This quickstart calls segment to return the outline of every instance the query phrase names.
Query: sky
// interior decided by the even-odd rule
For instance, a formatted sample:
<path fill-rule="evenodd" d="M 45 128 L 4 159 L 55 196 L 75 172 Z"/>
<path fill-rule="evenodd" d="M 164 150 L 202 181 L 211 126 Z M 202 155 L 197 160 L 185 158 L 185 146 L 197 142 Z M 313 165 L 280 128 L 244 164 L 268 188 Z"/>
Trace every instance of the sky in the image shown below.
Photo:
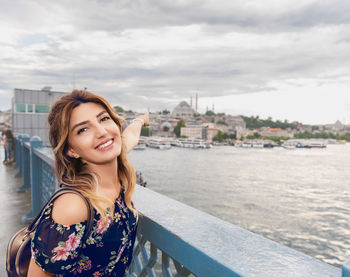
<path fill-rule="evenodd" d="M 198 93 L 198 111 L 202 113 L 208 108 L 234 115 L 269 117 L 280 120 L 297 121 L 307 124 L 322 124 L 333 123 L 337 120 L 350 125 L 350 12 L 350 0 L 247 0 L 243 1 L 227 0 L 132 0 L 74 0 L 41 1 L 37 0 L 0 0 L 0 110 L 10 109 L 14 88 L 37 89 L 49 86 L 55 91 L 68 92 L 75 88 L 81 89 L 86 88 L 105 97 L 114 105 L 141 112 L 146 111 L 172 110 L 182 100 L 188 101 Z"/>

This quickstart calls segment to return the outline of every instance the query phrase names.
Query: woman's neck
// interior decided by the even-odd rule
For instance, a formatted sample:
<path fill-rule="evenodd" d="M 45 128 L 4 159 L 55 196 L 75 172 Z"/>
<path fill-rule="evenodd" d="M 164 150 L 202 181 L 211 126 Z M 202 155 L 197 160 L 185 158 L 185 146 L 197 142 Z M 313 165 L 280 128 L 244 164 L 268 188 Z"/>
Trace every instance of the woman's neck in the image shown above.
<path fill-rule="evenodd" d="M 119 194 L 121 187 L 121 186 L 118 174 L 118 163 L 117 158 L 116 160 L 110 163 L 101 165 L 92 164 L 88 164 L 90 170 L 98 175 L 97 193 L 98 192 L 111 198 L 116 198 Z"/>

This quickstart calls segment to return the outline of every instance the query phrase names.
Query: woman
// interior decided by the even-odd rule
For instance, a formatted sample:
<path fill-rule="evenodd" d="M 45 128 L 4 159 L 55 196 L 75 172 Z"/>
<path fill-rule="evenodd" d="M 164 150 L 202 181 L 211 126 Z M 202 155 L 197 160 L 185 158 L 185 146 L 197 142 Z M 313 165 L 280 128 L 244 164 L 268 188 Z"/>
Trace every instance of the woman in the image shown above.
<path fill-rule="evenodd" d="M 121 120 L 105 99 L 86 91 L 75 90 L 71 93 L 64 96 L 53 105 L 48 118 L 50 129 L 49 138 L 55 155 L 56 171 L 57 178 L 63 187 L 71 187 L 79 191 L 90 201 L 94 208 L 94 218 L 93 227 L 86 241 L 81 240 L 86 230 L 88 210 L 84 200 L 78 195 L 71 193 L 62 194 L 46 211 L 39 224 L 32 241 L 32 257 L 29 267 L 28 277 L 53 276 L 124 276 L 132 258 L 132 253 L 135 240 L 138 216 L 131 200 L 135 185 L 135 171 L 127 159 L 126 154 L 137 144 L 142 124 L 148 125 L 148 113 L 139 117 L 122 132 Z"/>

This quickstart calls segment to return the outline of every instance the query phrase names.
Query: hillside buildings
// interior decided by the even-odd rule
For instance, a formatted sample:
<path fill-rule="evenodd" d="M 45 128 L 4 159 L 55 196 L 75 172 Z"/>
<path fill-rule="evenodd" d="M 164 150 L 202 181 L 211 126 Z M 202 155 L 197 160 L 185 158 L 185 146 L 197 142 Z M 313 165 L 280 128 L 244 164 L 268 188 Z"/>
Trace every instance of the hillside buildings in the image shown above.
<path fill-rule="evenodd" d="M 0 112 L 0 129 L 11 128 L 12 124 L 12 114 L 11 110 L 6 110 L 8 111 Z"/>

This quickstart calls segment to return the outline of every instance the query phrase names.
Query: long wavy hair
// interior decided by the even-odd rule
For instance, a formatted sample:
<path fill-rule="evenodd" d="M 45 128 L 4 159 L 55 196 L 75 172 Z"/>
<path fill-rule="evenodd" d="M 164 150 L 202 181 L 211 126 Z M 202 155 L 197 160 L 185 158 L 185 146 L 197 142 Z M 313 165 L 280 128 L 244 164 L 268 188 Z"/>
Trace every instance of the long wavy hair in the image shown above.
<path fill-rule="evenodd" d="M 106 224 L 108 216 L 113 216 L 114 212 L 114 203 L 109 199 L 101 195 L 96 192 L 96 187 L 99 181 L 99 176 L 95 173 L 90 171 L 87 165 L 79 159 L 72 158 L 67 154 L 69 147 L 68 141 L 70 120 L 73 109 L 81 104 L 90 102 L 98 104 L 105 108 L 112 119 L 120 129 L 120 133 L 122 133 L 122 119 L 117 115 L 109 104 L 104 98 L 85 90 L 73 90 L 72 92 L 63 96 L 53 104 L 49 113 L 48 120 L 50 126 L 49 137 L 50 141 L 55 157 L 55 170 L 58 181 L 65 187 L 70 187 L 79 191 L 86 197 L 101 216 L 101 217 Z M 126 148 L 122 139 L 121 152 L 117 158 L 118 166 L 118 176 L 124 188 L 124 200 L 128 208 L 136 213 L 131 204 L 131 199 L 134 192 L 136 180 L 136 176 L 134 168 L 129 162 L 127 158 Z"/>

